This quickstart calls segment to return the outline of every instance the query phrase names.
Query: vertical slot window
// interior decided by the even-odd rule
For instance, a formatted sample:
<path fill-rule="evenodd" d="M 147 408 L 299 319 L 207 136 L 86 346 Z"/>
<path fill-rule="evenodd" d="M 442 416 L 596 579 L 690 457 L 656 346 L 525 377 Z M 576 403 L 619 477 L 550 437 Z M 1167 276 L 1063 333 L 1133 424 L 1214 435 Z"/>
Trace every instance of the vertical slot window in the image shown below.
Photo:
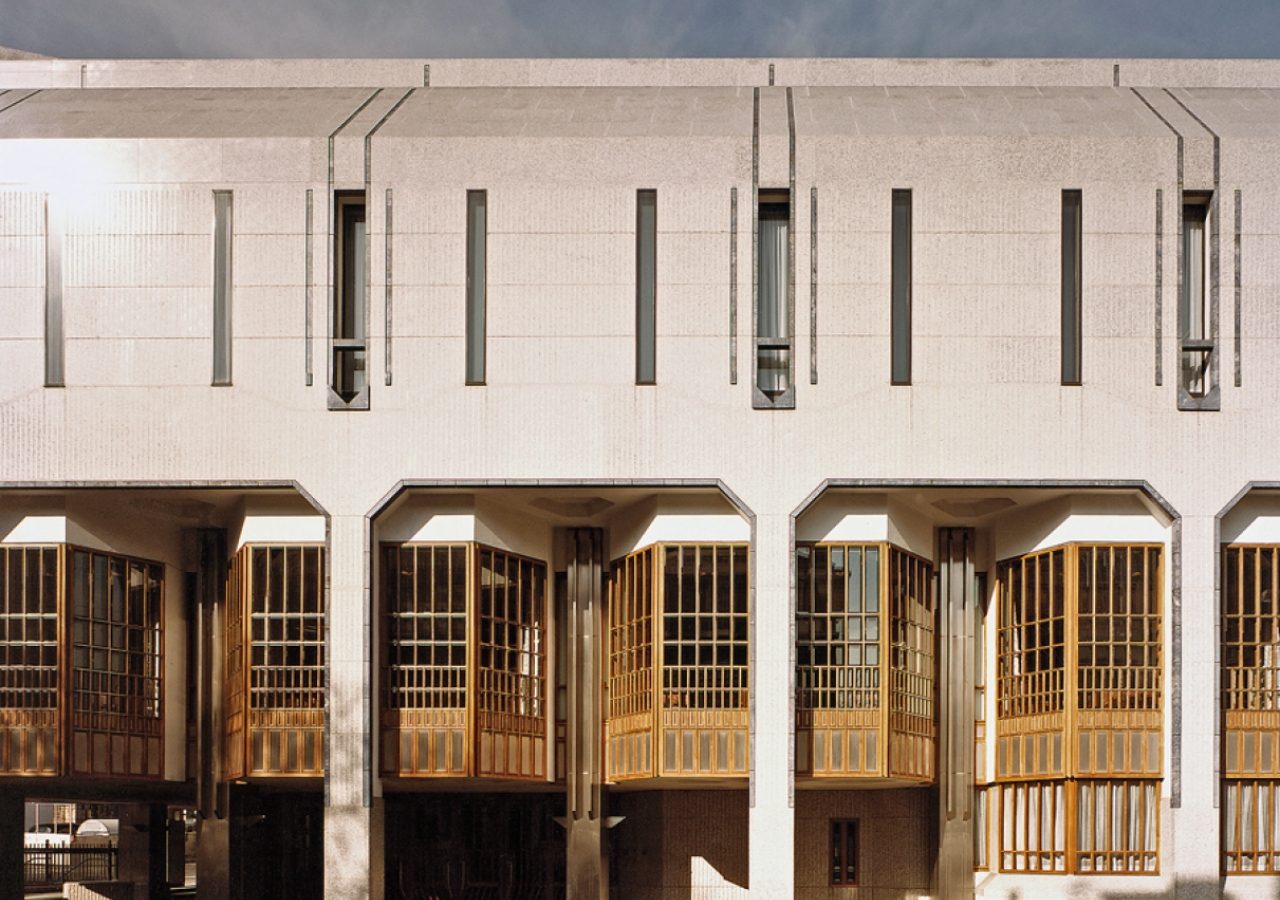
<path fill-rule="evenodd" d="M 892 194 L 891 343 L 891 383 L 897 385 L 909 385 L 911 381 L 911 359 L 912 199 L 911 190 L 894 190 Z"/>
<path fill-rule="evenodd" d="M 65 222 L 64 201 L 59 195 L 48 194 L 45 203 L 45 387 L 65 387 L 64 362 L 63 307 L 63 245 Z"/>
<path fill-rule="evenodd" d="M 786 190 L 760 190 L 758 200 L 758 247 L 757 278 L 758 292 L 756 322 L 756 387 L 770 405 L 777 405 L 792 386 L 791 370 L 792 358 L 790 242 L 791 218 L 790 193 Z"/>
<path fill-rule="evenodd" d="M 1209 388 L 1209 368 L 1213 349 L 1208 318 L 1206 264 L 1206 229 L 1209 198 L 1189 196 L 1184 199 L 1182 213 L 1181 256 L 1182 260 L 1181 285 L 1179 301 L 1180 369 L 1182 390 L 1192 398 L 1204 398 Z"/>
<path fill-rule="evenodd" d="M 343 406 L 354 408 L 361 397 L 367 402 L 366 296 L 368 247 L 365 197 L 363 191 L 337 195 L 335 211 L 335 258 L 333 320 L 332 324 L 333 390 Z"/>
<path fill-rule="evenodd" d="M 487 232 L 487 192 L 482 190 L 467 191 L 466 256 L 466 321 L 465 330 L 466 384 L 484 385 L 486 376 L 485 343 L 486 339 L 486 254 Z"/>
<path fill-rule="evenodd" d="M 1061 323 L 1061 383 L 1065 385 L 1081 385 L 1082 326 L 1081 255 L 1082 230 L 1081 190 L 1063 190 L 1062 195 Z"/>
<path fill-rule="evenodd" d="M 223 386 L 231 384 L 232 249 L 233 230 L 232 221 L 232 191 L 214 191 L 214 264 L 213 305 L 213 364 L 212 385 Z"/>
<path fill-rule="evenodd" d="M 636 383 L 646 385 L 655 384 L 656 323 L 656 190 L 639 190 L 637 194 L 636 250 L 637 254 L 636 289 Z"/>
<path fill-rule="evenodd" d="M 834 886 L 853 886 L 858 884 L 857 872 L 858 852 L 858 821 L 837 821 L 831 821 L 830 870 L 831 875 L 830 884 Z"/>

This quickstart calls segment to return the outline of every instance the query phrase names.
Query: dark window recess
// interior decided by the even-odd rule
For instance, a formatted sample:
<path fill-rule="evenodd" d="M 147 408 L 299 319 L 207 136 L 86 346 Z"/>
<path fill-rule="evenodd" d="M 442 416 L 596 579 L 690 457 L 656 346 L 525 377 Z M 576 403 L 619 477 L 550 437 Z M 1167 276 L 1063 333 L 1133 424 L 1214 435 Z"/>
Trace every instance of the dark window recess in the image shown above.
<path fill-rule="evenodd" d="M 843 885 L 850 886 L 858 884 L 858 824 L 856 820 L 850 821 L 832 820 L 831 825 L 830 862 L 830 884 L 834 886 Z"/>
<path fill-rule="evenodd" d="M 897 385 L 911 385 L 912 361 L 911 357 L 912 253 L 912 195 L 910 190 L 894 190 L 892 194 L 891 345 L 891 383 Z"/>
<path fill-rule="evenodd" d="M 1190 398 L 1203 399 L 1210 390 L 1210 366 L 1214 347 L 1210 327 L 1207 302 L 1208 288 L 1206 273 L 1206 229 L 1209 197 L 1194 197 L 1185 200 L 1182 211 L 1182 266 L 1179 305 L 1180 370 L 1181 388 Z"/>
<path fill-rule="evenodd" d="M 792 387 L 792 337 L 790 249 L 791 208 L 789 190 L 763 190 L 759 191 L 758 214 L 758 238 L 756 334 L 756 387 L 770 403 L 777 403 Z"/>
<path fill-rule="evenodd" d="M 656 321 L 656 190 L 639 190 L 637 196 L 636 252 L 636 384 L 655 384 Z"/>
<path fill-rule="evenodd" d="M 467 191 L 466 254 L 466 265 L 465 380 L 467 384 L 484 385 L 486 378 L 486 280 L 487 228 L 487 192 L 482 190 Z"/>
<path fill-rule="evenodd" d="M 1082 261 L 1081 257 L 1082 225 L 1081 190 L 1063 190 L 1062 195 L 1061 326 L 1061 383 L 1065 385 L 1077 385 L 1081 384 L 1082 330 Z"/>
<path fill-rule="evenodd" d="M 367 233 L 365 197 L 363 192 L 340 193 L 335 199 L 335 245 L 334 296 L 332 314 L 333 392 L 340 402 L 338 406 L 367 408 L 367 352 L 366 333 Z"/>

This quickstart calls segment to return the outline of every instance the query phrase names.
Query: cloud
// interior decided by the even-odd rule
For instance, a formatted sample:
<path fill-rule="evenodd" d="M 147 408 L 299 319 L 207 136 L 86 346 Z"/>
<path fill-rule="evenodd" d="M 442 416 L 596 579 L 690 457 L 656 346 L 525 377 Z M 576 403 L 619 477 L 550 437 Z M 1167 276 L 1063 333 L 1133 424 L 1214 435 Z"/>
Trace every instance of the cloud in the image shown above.
<path fill-rule="evenodd" d="M 1280 5 L 1273 0 L 1238 0 L 1209 9 L 1199 0 L 1166 0 L 1159 5 L 1133 0 L 813 0 L 385 0 L 226 0 L 218 4 L 177 0 L 0 0 L 0 45 L 70 58 L 191 57 L 758 56 L 1130 56 L 1275 57 L 1280 51 Z"/>

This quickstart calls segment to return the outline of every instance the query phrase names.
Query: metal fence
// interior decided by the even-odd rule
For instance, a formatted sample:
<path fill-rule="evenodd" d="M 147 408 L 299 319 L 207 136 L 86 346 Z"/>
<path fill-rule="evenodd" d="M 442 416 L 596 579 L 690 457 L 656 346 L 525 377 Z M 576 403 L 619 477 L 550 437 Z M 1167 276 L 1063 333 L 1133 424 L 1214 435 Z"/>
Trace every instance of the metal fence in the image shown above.
<path fill-rule="evenodd" d="M 117 877 L 117 847 L 50 846 L 43 848 L 24 848 L 24 882 L 27 887 L 57 887 L 68 881 L 80 882 L 111 881 Z"/>

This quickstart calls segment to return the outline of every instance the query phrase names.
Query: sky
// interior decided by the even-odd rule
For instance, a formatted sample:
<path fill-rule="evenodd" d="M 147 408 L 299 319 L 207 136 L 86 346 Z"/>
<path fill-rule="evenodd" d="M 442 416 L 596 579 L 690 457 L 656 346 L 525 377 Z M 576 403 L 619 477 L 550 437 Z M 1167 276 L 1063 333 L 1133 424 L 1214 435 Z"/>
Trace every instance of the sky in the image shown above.
<path fill-rule="evenodd" d="M 0 45 L 63 58 L 484 57 L 771 57 L 835 56 L 912 57 L 1185 57 L 1274 58 L 1280 55 L 1280 0 L 817 0 L 361 0 L 0 0 Z"/>

